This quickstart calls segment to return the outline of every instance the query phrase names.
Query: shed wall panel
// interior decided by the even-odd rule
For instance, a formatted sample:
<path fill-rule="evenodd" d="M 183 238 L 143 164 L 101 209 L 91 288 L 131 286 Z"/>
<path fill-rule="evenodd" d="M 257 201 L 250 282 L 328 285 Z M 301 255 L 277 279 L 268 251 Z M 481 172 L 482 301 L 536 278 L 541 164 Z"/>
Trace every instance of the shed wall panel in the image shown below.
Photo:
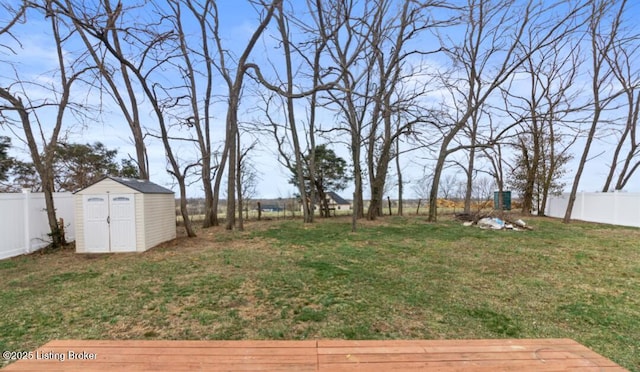
<path fill-rule="evenodd" d="M 145 212 L 145 201 L 150 195 L 140 193 L 135 195 L 135 219 L 137 228 L 136 229 L 136 250 L 139 252 L 145 251 L 146 239 L 145 241 L 146 236 L 145 229 L 146 231 Z"/>
<path fill-rule="evenodd" d="M 145 194 L 144 212 L 145 220 L 145 243 L 144 250 L 148 249 L 165 241 L 176 238 L 175 199 L 173 194 Z"/>

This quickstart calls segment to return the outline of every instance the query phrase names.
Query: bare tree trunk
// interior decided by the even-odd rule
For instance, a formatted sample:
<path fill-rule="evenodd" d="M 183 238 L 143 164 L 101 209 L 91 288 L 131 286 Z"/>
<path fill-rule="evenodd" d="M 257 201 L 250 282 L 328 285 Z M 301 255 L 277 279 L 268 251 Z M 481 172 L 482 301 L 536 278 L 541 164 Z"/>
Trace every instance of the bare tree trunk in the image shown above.
<path fill-rule="evenodd" d="M 471 147 L 469 150 L 469 159 L 467 167 L 465 170 L 467 177 L 465 194 L 464 203 L 464 213 L 468 214 L 471 213 L 471 203 L 473 187 L 473 175 L 475 163 L 475 147 Z M 472 143 L 476 142 L 475 141 L 475 135 L 472 136 Z"/>
<path fill-rule="evenodd" d="M 475 157 L 477 141 L 478 124 L 480 113 L 476 110 L 471 117 L 470 137 L 469 137 L 471 146 L 469 150 L 469 159 L 466 171 L 467 176 L 467 180 L 464 204 L 464 213 L 469 214 L 471 213 L 471 202 L 473 187 L 473 183 L 475 167 Z M 475 100 L 475 91 L 472 94 L 472 99 Z M 475 81 L 478 85 L 479 82 Z"/>
<path fill-rule="evenodd" d="M 527 169 L 522 201 L 522 213 L 526 214 L 530 214 L 533 208 L 534 189 L 538 179 L 543 132 L 542 125 L 539 121 L 538 117 L 539 105 L 539 99 L 536 93 L 538 87 L 537 80 L 537 74 L 533 73 L 530 74 L 531 88 L 531 99 L 529 102 L 529 107 L 530 135 L 527 139 L 532 141 L 531 149 L 532 155 L 526 165 Z M 521 144 L 523 151 L 527 152 L 528 144 L 521 139 Z M 532 60 L 529 58 L 527 61 L 531 70 L 534 71 Z"/>
<path fill-rule="evenodd" d="M 623 147 L 625 145 L 625 141 L 630 130 L 630 128 L 627 124 L 615 148 L 608 174 L 601 192 L 606 192 L 610 191 L 611 184 L 615 175 L 619 157 Z"/>
<path fill-rule="evenodd" d="M 355 193 L 353 193 L 353 200 L 352 219 L 351 223 L 352 227 L 352 232 L 356 232 L 357 228 L 357 218 L 356 214 L 357 206 L 357 201 Z"/>
<path fill-rule="evenodd" d="M 400 139 L 399 141 L 400 136 L 396 136 L 396 153 L 395 157 L 397 174 L 398 180 L 398 215 L 403 217 L 403 187 L 402 170 L 400 164 Z"/>
<path fill-rule="evenodd" d="M 525 185 L 522 201 L 522 213 L 530 214 L 533 209 L 533 200 L 535 192 L 534 187 L 535 189 L 538 173 L 538 169 L 540 161 L 540 150 L 541 130 L 539 129 L 535 113 L 532 117 L 533 126 L 532 139 L 533 144 L 532 149 L 533 153 L 527 170 Z M 523 146 L 527 146 L 524 143 Z"/>
<path fill-rule="evenodd" d="M 237 165 L 237 172 L 236 176 L 237 188 L 238 215 L 238 229 L 243 232 L 244 228 L 244 223 L 242 210 L 243 206 L 242 181 L 242 174 L 241 176 L 242 168 L 242 157 L 240 135 L 238 131 L 237 136 L 237 144 L 238 142 L 237 157 L 238 160 Z"/>
<path fill-rule="evenodd" d="M 445 151 L 441 151 L 438 158 L 434 169 L 433 178 L 433 182 L 429 196 L 429 207 L 428 222 L 437 222 L 437 205 L 438 189 L 437 185 L 439 184 L 447 154 Z M 446 147 L 449 142 L 443 141 L 442 146 Z"/>
<path fill-rule="evenodd" d="M 311 182 L 315 182 L 317 177 L 316 162 L 316 144 L 315 140 L 316 122 L 316 116 L 318 92 L 315 88 L 312 94 L 311 93 L 309 112 L 309 133 L 308 131 L 310 150 L 310 157 L 308 165 Z M 320 76 L 322 63 L 321 65 L 322 52 L 326 45 L 326 40 L 319 44 L 321 45 L 316 45 L 314 52 L 313 71 L 313 87 L 319 86 L 321 82 Z M 308 217 L 305 216 L 311 224 L 314 222 L 316 190 L 312 187 L 309 194 L 310 203 L 308 209 Z"/>
<path fill-rule="evenodd" d="M 211 222 L 212 226 L 219 226 L 218 214 L 219 204 L 220 189 L 223 175 L 223 171 L 225 168 L 229 151 L 229 144 L 225 143 L 220 162 L 215 177 L 213 191 L 213 197 L 211 207 Z"/>
<path fill-rule="evenodd" d="M 355 214 L 357 219 L 364 217 L 363 195 L 362 178 L 362 171 L 360 163 L 360 153 L 359 142 L 356 138 L 358 137 L 352 137 L 352 156 L 354 160 L 353 166 L 354 166 L 355 195 L 354 199 L 355 207 Z M 358 147 L 354 147 L 354 142 L 356 142 Z"/>
<path fill-rule="evenodd" d="M 227 179 L 227 202 L 225 228 L 230 231 L 235 227 L 236 217 L 236 199 L 235 192 L 237 164 L 238 164 L 237 155 L 238 144 L 237 139 L 238 126 L 237 119 L 238 103 L 241 86 L 241 84 L 236 83 L 231 91 L 236 92 L 229 97 L 229 105 L 227 114 L 226 129 L 226 137 L 225 141 L 229 147 L 229 165 Z"/>
<path fill-rule="evenodd" d="M 627 173 L 622 173 L 616 185 L 616 190 L 622 190 L 636 171 L 640 168 L 640 161 L 636 161 L 634 165 L 630 167 L 631 159 L 635 153 L 628 153 L 627 161 L 626 159 L 625 163 L 625 167 L 622 169 Z"/>

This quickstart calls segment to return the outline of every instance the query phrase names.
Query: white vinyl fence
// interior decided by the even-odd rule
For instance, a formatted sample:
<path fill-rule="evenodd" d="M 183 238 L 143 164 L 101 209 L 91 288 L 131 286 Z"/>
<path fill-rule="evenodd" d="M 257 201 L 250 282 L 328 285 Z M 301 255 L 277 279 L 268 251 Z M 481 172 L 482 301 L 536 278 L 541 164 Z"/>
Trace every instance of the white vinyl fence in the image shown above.
<path fill-rule="evenodd" d="M 6 193 L 0 194 L 0 259 L 11 257 L 32 252 L 47 246 L 51 240 L 48 235 L 50 231 L 47 218 L 43 193 L 31 193 L 26 190 L 22 193 Z M 62 218 L 64 222 L 64 228 L 67 241 L 75 241 L 74 210 L 73 193 L 54 193 L 54 202 L 58 219 Z"/>
<path fill-rule="evenodd" d="M 626 226 L 640 227 L 640 193 L 613 192 L 605 193 L 583 193 L 577 193 L 572 213 L 571 219 Z M 551 217 L 564 217 L 570 195 L 567 193 L 559 196 L 552 196 L 548 199 L 545 214 Z"/>

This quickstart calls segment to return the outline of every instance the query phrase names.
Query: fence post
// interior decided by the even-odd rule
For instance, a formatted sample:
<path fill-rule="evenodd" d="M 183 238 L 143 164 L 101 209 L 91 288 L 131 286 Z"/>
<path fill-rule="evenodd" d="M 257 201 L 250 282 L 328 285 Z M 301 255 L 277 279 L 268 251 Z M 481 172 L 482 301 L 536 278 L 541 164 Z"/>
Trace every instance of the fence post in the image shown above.
<path fill-rule="evenodd" d="M 25 245 L 24 249 L 25 253 L 30 253 L 31 249 L 30 215 L 30 189 L 26 188 L 22 188 L 22 192 L 24 196 L 24 213 Z"/>

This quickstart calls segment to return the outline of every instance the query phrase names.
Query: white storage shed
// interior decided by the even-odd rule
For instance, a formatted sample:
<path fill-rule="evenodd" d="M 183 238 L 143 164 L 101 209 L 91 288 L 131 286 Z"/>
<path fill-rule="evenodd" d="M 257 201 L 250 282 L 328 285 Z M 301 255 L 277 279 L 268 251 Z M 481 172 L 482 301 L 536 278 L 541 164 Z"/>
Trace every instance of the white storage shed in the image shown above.
<path fill-rule="evenodd" d="M 143 252 L 152 247 L 176 237 L 176 220 L 174 192 L 157 184 L 144 180 L 108 176 L 87 187 L 76 192 L 75 197 L 76 253 Z"/>

